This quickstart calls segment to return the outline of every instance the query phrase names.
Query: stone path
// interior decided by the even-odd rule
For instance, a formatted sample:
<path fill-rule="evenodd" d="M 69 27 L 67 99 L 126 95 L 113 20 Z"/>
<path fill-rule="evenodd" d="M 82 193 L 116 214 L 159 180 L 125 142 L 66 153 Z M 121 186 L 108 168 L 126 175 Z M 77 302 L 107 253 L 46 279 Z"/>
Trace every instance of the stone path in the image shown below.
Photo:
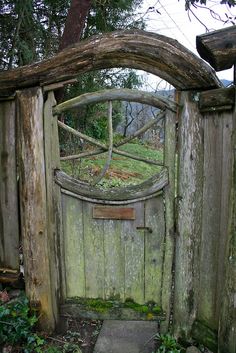
<path fill-rule="evenodd" d="M 108 320 L 103 322 L 102 328 L 95 346 L 94 353 L 150 353 L 154 352 L 154 341 L 153 336 L 157 333 L 158 327 L 156 322 L 140 321 L 126 321 Z"/>

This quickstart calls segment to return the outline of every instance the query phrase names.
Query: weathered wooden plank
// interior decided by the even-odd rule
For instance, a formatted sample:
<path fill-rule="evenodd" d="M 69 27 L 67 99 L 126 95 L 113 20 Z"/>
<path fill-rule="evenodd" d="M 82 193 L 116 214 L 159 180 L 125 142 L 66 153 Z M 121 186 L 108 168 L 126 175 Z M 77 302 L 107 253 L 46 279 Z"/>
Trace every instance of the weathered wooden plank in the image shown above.
<path fill-rule="evenodd" d="M 0 95 L 8 95 L 15 90 L 21 88 L 39 85 L 39 83 L 46 85 L 74 78 L 80 74 L 89 71 L 115 67 L 127 67 L 144 70 L 160 77 L 179 89 L 194 89 L 203 88 L 208 89 L 221 86 L 220 82 L 211 68 L 204 62 L 176 41 L 167 37 L 152 33 L 136 30 L 121 31 L 95 36 L 85 41 L 80 42 L 74 46 L 66 50 L 62 51 L 52 58 L 38 63 L 12 70 L 0 73 L 0 78 L 1 84 Z"/>
<path fill-rule="evenodd" d="M 163 258 L 165 243 L 164 245 L 165 237 L 165 226 L 164 211 L 164 207 L 163 196 L 158 196 L 160 197 L 153 198 L 145 202 L 145 226 L 152 228 L 152 233 L 145 232 L 145 265 L 144 263 L 145 270 L 144 289 L 145 293 L 144 302 L 153 301 L 160 305 L 161 305 L 162 284 L 163 276 Z"/>
<path fill-rule="evenodd" d="M 83 204 L 83 215 L 84 245 L 85 267 L 85 285 L 86 283 L 85 293 L 87 298 L 104 298 L 104 221 L 92 219 L 92 204 L 85 202 Z"/>
<path fill-rule="evenodd" d="M 230 27 L 207 33 L 196 37 L 196 43 L 198 52 L 202 58 L 209 62 L 212 67 L 217 71 L 225 70 L 231 68 L 235 64 L 236 60 L 236 26 L 230 26 Z"/>
<path fill-rule="evenodd" d="M 221 88 L 208 91 L 204 91 L 200 93 L 199 98 L 199 108 L 201 112 L 209 111 L 226 110 L 232 110 L 234 106 L 235 102 L 235 87 L 232 87 L 228 88 Z"/>
<path fill-rule="evenodd" d="M 136 217 L 135 212 L 135 208 L 133 207 L 128 207 L 102 206 L 94 206 L 93 209 L 93 218 L 98 219 L 107 219 L 126 220 L 134 220 Z"/>
<path fill-rule="evenodd" d="M 0 264 L 5 267 L 9 267 L 15 269 L 19 269 L 19 222 L 18 199 L 17 182 L 16 159 L 16 106 L 15 101 L 0 102 L 0 183 Z"/>
<path fill-rule="evenodd" d="M 104 275 L 104 283 L 105 299 L 112 298 L 117 300 L 124 301 L 125 272 L 124 244 L 122 241 L 122 225 L 121 221 L 116 221 L 108 220 L 104 222 L 104 264 L 105 268 Z"/>
<path fill-rule="evenodd" d="M 55 319 L 53 311 L 51 282 L 49 258 L 49 248 L 47 228 L 46 186 L 45 173 L 44 144 L 43 140 L 44 136 L 43 123 L 43 99 L 42 90 L 38 87 L 21 91 L 17 93 L 19 117 L 18 122 L 19 138 L 19 182 L 20 186 L 21 230 L 23 243 L 24 265 L 25 273 L 26 293 L 31 302 L 40 302 L 41 306 L 39 322 L 45 330 L 50 330 L 55 328 Z"/>
<path fill-rule="evenodd" d="M 77 199 L 63 195 L 62 202 L 63 217 L 64 243 L 65 272 L 66 290 L 66 298 L 75 297 L 85 297 L 85 270 L 84 237 L 85 236 L 83 230 L 83 202 Z M 93 257 L 87 260 L 93 261 Z"/>
<path fill-rule="evenodd" d="M 203 199 L 202 234 L 200 256 L 200 272 L 199 295 L 198 319 L 207 322 L 209 327 L 216 330 L 218 326 L 218 318 L 219 310 L 216 299 L 217 298 L 218 262 L 221 220 L 221 198 L 222 176 L 222 171 L 223 125 L 222 120 L 217 113 L 206 113 L 204 116 L 204 172 Z"/>
<path fill-rule="evenodd" d="M 233 117 L 232 112 L 225 112 L 221 114 L 222 144 L 222 156 L 221 191 L 220 216 L 220 234 L 218 242 L 218 253 L 217 266 L 218 264 L 217 273 L 218 277 L 217 281 L 216 302 L 216 316 L 219 317 L 222 305 L 222 295 L 225 282 L 226 261 L 227 247 L 229 229 L 230 213 L 230 209 L 232 181 L 232 172 L 233 150 L 233 139 L 232 141 L 233 133 Z"/>
<path fill-rule="evenodd" d="M 72 109 L 81 107 L 85 105 L 116 100 L 138 102 L 143 104 L 147 104 L 162 110 L 169 109 L 176 112 L 176 104 L 175 102 L 160 95 L 144 91 L 128 89 L 108 89 L 90 93 L 86 93 L 79 96 L 71 99 L 56 106 L 53 110 L 55 114 L 60 114 L 68 109 Z"/>
<path fill-rule="evenodd" d="M 142 183 L 122 188 L 117 188 L 102 190 L 99 188 L 80 181 L 67 175 L 66 173 L 60 171 L 56 171 L 55 176 L 56 181 L 62 188 L 72 192 L 79 195 L 84 196 L 88 198 L 107 201 L 117 201 L 136 200 L 148 197 L 162 190 L 168 183 L 168 172 L 165 167 L 160 173 L 153 176 L 147 180 Z"/>
<path fill-rule="evenodd" d="M 161 305 L 163 310 L 166 314 L 166 321 L 162 322 L 161 327 L 162 332 L 168 332 L 169 328 L 170 319 L 171 313 L 171 301 L 173 278 L 172 270 L 173 266 L 174 257 L 175 235 L 176 230 L 175 227 L 175 203 L 176 181 L 175 177 L 176 173 L 176 114 L 167 111 L 165 122 L 165 136 L 164 159 L 165 166 L 169 167 L 168 168 L 169 178 L 169 184 L 165 187 L 164 191 L 165 207 L 165 221 L 166 225 L 165 244 L 164 254 L 163 261 L 163 271 L 162 294 L 162 298 Z"/>
<path fill-rule="evenodd" d="M 50 254 L 50 267 L 52 282 L 52 298 L 54 316 L 57 323 L 58 319 L 58 307 L 61 297 L 62 288 L 64 288 L 63 275 L 62 277 L 59 270 L 63 271 L 60 243 L 60 237 L 62 230 L 61 222 L 62 218 L 61 203 L 61 191 L 59 186 L 54 182 L 54 170 L 59 169 L 60 167 L 60 154 L 57 122 L 52 113 L 52 108 L 56 103 L 55 97 L 53 92 L 48 92 L 47 99 L 44 105 L 44 139 L 45 161 L 46 189 L 47 201 L 46 200 L 47 210 L 47 230 Z"/>
<path fill-rule="evenodd" d="M 141 202 L 135 204 L 136 212 L 136 219 L 132 223 L 129 221 L 122 221 L 122 232 L 123 240 L 125 248 L 125 298 L 131 298 L 136 302 L 141 304 L 144 303 L 144 258 L 145 250 L 144 246 L 145 244 L 145 231 L 141 229 L 136 231 L 136 227 L 141 227 L 145 226 L 144 219 L 144 206 Z"/>
<path fill-rule="evenodd" d="M 236 118 L 236 111 L 234 111 L 233 118 L 232 148 L 232 159 L 230 188 L 229 213 L 229 219 L 227 233 L 227 246 L 225 256 L 225 281 L 224 290 L 222 294 L 221 310 L 218 337 L 219 353 L 234 353 L 236 350 L 236 314 L 235 316 L 236 308 Z"/>
<path fill-rule="evenodd" d="M 202 118 L 198 110 L 197 104 L 192 101 L 190 92 L 184 92 L 181 99 L 183 106 L 180 116 L 179 133 L 179 148 L 178 181 L 178 216 L 177 225 L 178 233 L 176 241 L 175 276 L 174 320 L 174 327 L 177 334 L 182 334 L 189 335 L 192 324 L 196 316 L 198 300 L 199 262 L 198 252 L 201 235 L 202 193 L 202 171 L 203 167 L 202 134 Z"/>

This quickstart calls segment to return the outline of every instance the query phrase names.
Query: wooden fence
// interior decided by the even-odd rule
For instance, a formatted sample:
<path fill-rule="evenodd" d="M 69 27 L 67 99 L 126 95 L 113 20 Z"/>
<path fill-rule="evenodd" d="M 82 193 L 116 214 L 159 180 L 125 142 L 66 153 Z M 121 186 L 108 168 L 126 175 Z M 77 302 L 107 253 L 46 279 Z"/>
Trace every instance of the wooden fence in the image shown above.
<path fill-rule="evenodd" d="M 145 69 L 161 76 L 177 87 L 180 96 L 178 118 L 178 164 L 177 191 L 174 183 L 175 165 L 175 123 L 166 136 L 165 151 L 166 165 L 169 165 L 169 186 L 162 187 L 165 198 L 165 247 L 162 290 L 162 305 L 166 312 L 166 321 L 162 326 L 163 331 L 169 328 L 169 318 L 173 317 L 173 328 L 176 335 L 192 337 L 205 344 L 215 352 L 224 353 L 235 353 L 236 349 L 236 244 L 235 194 L 236 178 L 235 165 L 236 161 L 235 88 L 222 89 L 213 71 L 202 61 L 168 38 L 139 31 L 131 32 L 127 31 L 94 38 L 43 63 L 31 67 L 0 73 L 1 88 L 0 115 L 0 259 L 1 269 L 19 270 L 19 254 L 20 236 L 23 244 L 26 290 L 32 304 L 39 306 L 41 311 L 40 321 L 44 328 L 53 329 L 60 319 L 60 309 L 65 303 L 65 264 L 63 260 L 65 256 L 61 188 L 56 179 L 60 168 L 57 120 L 53 115 L 53 108 L 56 104 L 52 91 L 64 84 L 53 84 L 74 77 L 78 73 L 100 68 L 113 67 L 119 65 Z M 164 61 L 163 46 L 169 53 Z M 65 64 L 71 59 L 71 65 Z"/>

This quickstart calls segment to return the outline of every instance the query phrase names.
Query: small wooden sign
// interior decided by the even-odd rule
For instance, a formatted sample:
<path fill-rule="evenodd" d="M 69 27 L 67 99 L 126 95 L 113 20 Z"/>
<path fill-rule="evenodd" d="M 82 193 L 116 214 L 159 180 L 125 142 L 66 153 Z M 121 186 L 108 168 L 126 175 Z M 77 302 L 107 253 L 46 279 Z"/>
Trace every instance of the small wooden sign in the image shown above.
<path fill-rule="evenodd" d="M 135 209 L 133 208 L 124 207 L 104 206 L 94 206 L 93 209 L 93 218 L 96 219 L 100 219 L 129 220 L 135 220 Z"/>

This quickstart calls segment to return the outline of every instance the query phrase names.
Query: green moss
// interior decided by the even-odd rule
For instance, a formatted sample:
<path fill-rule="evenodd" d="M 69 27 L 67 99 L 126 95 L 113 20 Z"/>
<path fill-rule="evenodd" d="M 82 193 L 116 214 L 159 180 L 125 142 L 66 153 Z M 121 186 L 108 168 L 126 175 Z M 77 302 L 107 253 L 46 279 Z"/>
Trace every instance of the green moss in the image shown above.
<path fill-rule="evenodd" d="M 147 303 L 143 304 L 139 304 L 132 300 L 133 299 L 128 299 L 123 303 L 119 300 L 115 298 L 112 298 L 108 300 L 104 300 L 100 298 L 81 298 L 75 297 L 77 298 L 72 298 L 68 300 L 68 301 L 82 306 L 85 310 L 98 312 L 99 313 L 104 313 L 110 310 L 121 309 L 130 309 L 141 314 L 144 314 L 154 316 L 162 313 L 161 309 L 156 303 L 152 302 Z"/>

